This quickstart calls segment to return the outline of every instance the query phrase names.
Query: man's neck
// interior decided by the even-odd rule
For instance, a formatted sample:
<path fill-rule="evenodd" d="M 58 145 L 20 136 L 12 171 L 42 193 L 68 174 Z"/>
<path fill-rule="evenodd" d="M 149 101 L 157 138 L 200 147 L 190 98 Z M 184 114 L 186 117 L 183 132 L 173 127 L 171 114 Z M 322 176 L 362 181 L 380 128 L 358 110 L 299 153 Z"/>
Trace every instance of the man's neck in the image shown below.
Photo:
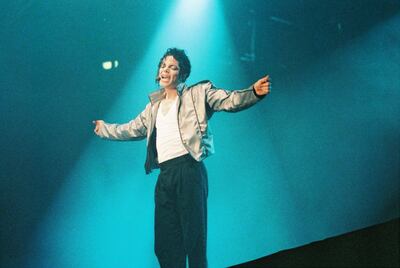
<path fill-rule="evenodd" d="M 167 100 L 174 99 L 177 97 L 178 93 L 176 88 L 165 88 L 166 98 Z"/>

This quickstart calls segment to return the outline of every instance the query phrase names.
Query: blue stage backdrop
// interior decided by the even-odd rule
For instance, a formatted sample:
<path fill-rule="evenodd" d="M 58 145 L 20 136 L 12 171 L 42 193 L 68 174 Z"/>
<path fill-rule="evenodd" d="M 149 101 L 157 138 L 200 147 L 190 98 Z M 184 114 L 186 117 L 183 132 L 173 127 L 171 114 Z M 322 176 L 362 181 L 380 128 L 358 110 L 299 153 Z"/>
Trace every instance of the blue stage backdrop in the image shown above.
<path fill-rule="evenodd" d="M 215 113 L 210 122 L 215 138 L 216 154 L 205 160 L 209 175 L 208 220 L 208 258 L 210 267 L 225 267 L 389 220 L 399 216 L 400 59 L 399 4 L 395 1 L 356 1 L 350 4 L 294 1 L 193 1 L 181 0 L 169 1 L 138 1 L 82 1 L 19 1 L 5 6 L 2 21 L 6 27 L 1 30 L 0 57 L 3 67 L 0 115 L 2 128 L 1 185 L 3 192 L 1 200 L 1 267 L 74 268 L 159 267 L 153 248 L 154 188 L 159 170 L 147 176 L 144 172 L 146 142 L 117 142 L 102 140 L 93 134 L 92 120 L 99 119 L 116 123 L 128 122 L 143 110 L 148 101 L 147 94 L 158 88 L 154 81 L 159 59 L 168 47 L 184 48 L 193 62 L 189 85 L 208 78 L 218 87 L 229 89 L 244 89 L 266 74 L 271 74 L 273 91 L 257 105 L 239 113 Z M 364 14 L 371 14 L 368 21 Z"/>

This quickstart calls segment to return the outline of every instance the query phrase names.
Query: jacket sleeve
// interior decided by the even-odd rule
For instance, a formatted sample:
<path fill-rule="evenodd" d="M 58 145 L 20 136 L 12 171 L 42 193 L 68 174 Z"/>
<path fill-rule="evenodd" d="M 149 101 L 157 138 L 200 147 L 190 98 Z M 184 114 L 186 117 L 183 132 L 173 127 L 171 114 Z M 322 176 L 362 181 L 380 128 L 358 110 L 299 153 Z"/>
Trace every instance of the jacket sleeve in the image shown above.
<path fill-rule="evenodd" d="M 231 90 L 218 89 L 214 87 L 212 83 L 208 81 L 204 84 L 205 88 L 206 96 L 206 101 L 210 108 L 214 111 L 218 111 L 237 112 L 248 108 L 258 102 L 262 97 L 256 95 L 252 86 L 246 89 L 238 90 Z"/>
<path fill-rule="evenodd" d="M 150 121 L 149 119 L 149 115 L 151 107 L 150 102 L 143 111 L 134 119 L 127 123 L 123 124 L 113 124 L 105 123 L 100 127 L 98 135 L 102 138 L 113 140 L 141 140 L 147 137 L 147 129 Z"/>

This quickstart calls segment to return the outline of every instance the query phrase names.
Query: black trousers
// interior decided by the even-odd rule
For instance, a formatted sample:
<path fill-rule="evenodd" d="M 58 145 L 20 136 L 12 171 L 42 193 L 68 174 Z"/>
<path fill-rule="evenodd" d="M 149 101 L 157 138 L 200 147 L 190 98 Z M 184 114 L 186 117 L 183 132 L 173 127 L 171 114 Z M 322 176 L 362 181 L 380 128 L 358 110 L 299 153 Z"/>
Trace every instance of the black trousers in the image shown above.
<path fill-rule="evenodd" d="M 169 160 L 160 164 L 161 171 L 158 178 L 155 191 L 155 253 L 162 268 L 177 268 L 186 267 L 186 258 L 188 256 L 189 268 L 203 267 L 207 267 L 206 247 L 207 237 L 207 206 L 208 184 L 207 172 L 203 163 L 195 160 L 189 155 L 185 155 L 180 157 Z"/>

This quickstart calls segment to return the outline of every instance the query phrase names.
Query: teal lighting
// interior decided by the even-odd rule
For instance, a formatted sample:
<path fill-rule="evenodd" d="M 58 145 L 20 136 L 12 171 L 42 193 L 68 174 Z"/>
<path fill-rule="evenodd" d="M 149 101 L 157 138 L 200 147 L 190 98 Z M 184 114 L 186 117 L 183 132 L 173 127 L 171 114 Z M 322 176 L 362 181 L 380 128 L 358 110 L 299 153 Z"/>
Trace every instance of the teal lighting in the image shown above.
<path fill-rule="evenodd" d="M 216 113 L 210 122 L 215 138 L 216 154 L 205 161 L 209 177 L 208 222 L 208 247 L 209 267 L 225 267 L 385 221 L 399 215 L 398 191 L 399 127 L 399 50 L 395 39 L 400 19 L 398 15 L 346 41 L 346 45 L 328 53 L 317 60 L 304 53 L 303 62 L 295 63 L 304 68 L 298 73 L 283 72 L 282 77 L 272 77 L 274 87 L 271 95 L 254 107 L 239 113 Z M 144 172 L 145 141 L 131 142 L 114 142 L 101 140 L 93 135 L 69 173 L 32 239 L 26 267 L 41 268 L 102 268 L 159 267 L 153 249 L 154 186 L 159 171 L 146 176 Z M 147 44 L 140 61 L 136 59 L 105 57 L 107 61 L 118 61 L 117 67 L 106 71 L 98 61 L 93 68 L 98 68 L 105 77 L 125 70 L 132 65 L 131 77 L 120 91 L 120 95 L 100 119 L 110 122 L 127 122 L 141 112 L 148 102 L 147 94 L 158 87 L 154 82 L 158 61 L 168 47 L 184 48 L 191 59 L 193 68 L 188 85 L 209 78 L 217 87 L 240 89 L 251 85 L 258 77 L 250 77 L 232 43 L 219 0 L 199 1 L 177 0 L 171 2 L 151 42 Z M 268 32 L 270 28 L 262 29 L 257 37 L 269 40 L 267 45 L 276 48 L 274 37 L 280 32 Z M 299 52 L 308 52 L 297 40 L 284 35 Z M 265 70 L 255 70 L 260 73 L 269 72 L 269 62 L 254 62 L 259 66 L 265 63 Z M 67 125 L 60 135 L 67 135 L 75 126 Z M 244 17 L 234 18 L 236 25 L 249 21 Z M 266 48 L 258 47 L 257 55 L 262 55 Z M 88 131 L 92 132 L 92 126 L 87 122 Z M 352 32 L 343 25 L 343 32 Z M 93 88 L 93 96 L 99 93 Z"/>
<path fill-rule="evenodd" d="M 209 0 L 178 0 L 178 2 L 176 10 L 176 18 L 180 18 L 180 20 L 184 21 L 186 24 L 197 25 L 199 24 L 199 20 L 204 19 L 206 14 L 210 11 L 212 12 L 211 7 L 211 5 L 213 5 L 215 1 Z"/>
<path fill-rule="evenodd" d="M 70 173 L 38 230 L 32 249 L 36 257 L 31 259 L 29 267 L 54 268 L 74 268 L 157 267 L 158 263 L 154 254 L 153 247 L 154 186 L 158 175 L 158 170 L 149 176 L 145 175 L 143 166 L 145 158 L 145 141 L 131 142 L 115 142 L 101 140 L 97 137 L 93 137 Z M 157 88 L 154 79 L 159 59 L 168 47 L 177 47 L 185 49 L 192 61 L 193 69 L 188 84 L 207 79 L 214 81 L 217 86 L 241 88 L 247 87 L 249 83 L 232 46 L 221 9 L 217 1 L 182 1 L 174 3 L 161 24 L 152 42 L 148 46 L 140 63 L 134 64 L 135 68 L 130 79 L 113 105 L 103 119 L 108 122 L 126 123 L 141 112 L 148 101 L 147 94 Z M 209 222 L 210 229 L 209 262 L 211 267 L 225 265 L 235 259 L 230 251 L 220 247 L 218 241 L 229 241 L 229 234 L 214 227 L 220 220 L 218 214 L 224 199 L 219 193 L 225 191 L 216 183 L 209 200 L 210 213 Z M 218 180 L 226 180 L 220 173 L 219 164 L 210 162 L 209 172 L 211 184 Z M 117 71 L 129 65 L 128 59 L 118 59 Z M 229 154 L 229 150 L 220 149 L 221 156 Z M 221 138 L 229 133 L 229 128 L 219 134 Z M 230 215 L 231 223 L 236 221 L 237 215 Z M 225 122 L 220 122 L 222 127 L 228 127 Z M 242 254 L 242 259 L 250 256 Z"/>

